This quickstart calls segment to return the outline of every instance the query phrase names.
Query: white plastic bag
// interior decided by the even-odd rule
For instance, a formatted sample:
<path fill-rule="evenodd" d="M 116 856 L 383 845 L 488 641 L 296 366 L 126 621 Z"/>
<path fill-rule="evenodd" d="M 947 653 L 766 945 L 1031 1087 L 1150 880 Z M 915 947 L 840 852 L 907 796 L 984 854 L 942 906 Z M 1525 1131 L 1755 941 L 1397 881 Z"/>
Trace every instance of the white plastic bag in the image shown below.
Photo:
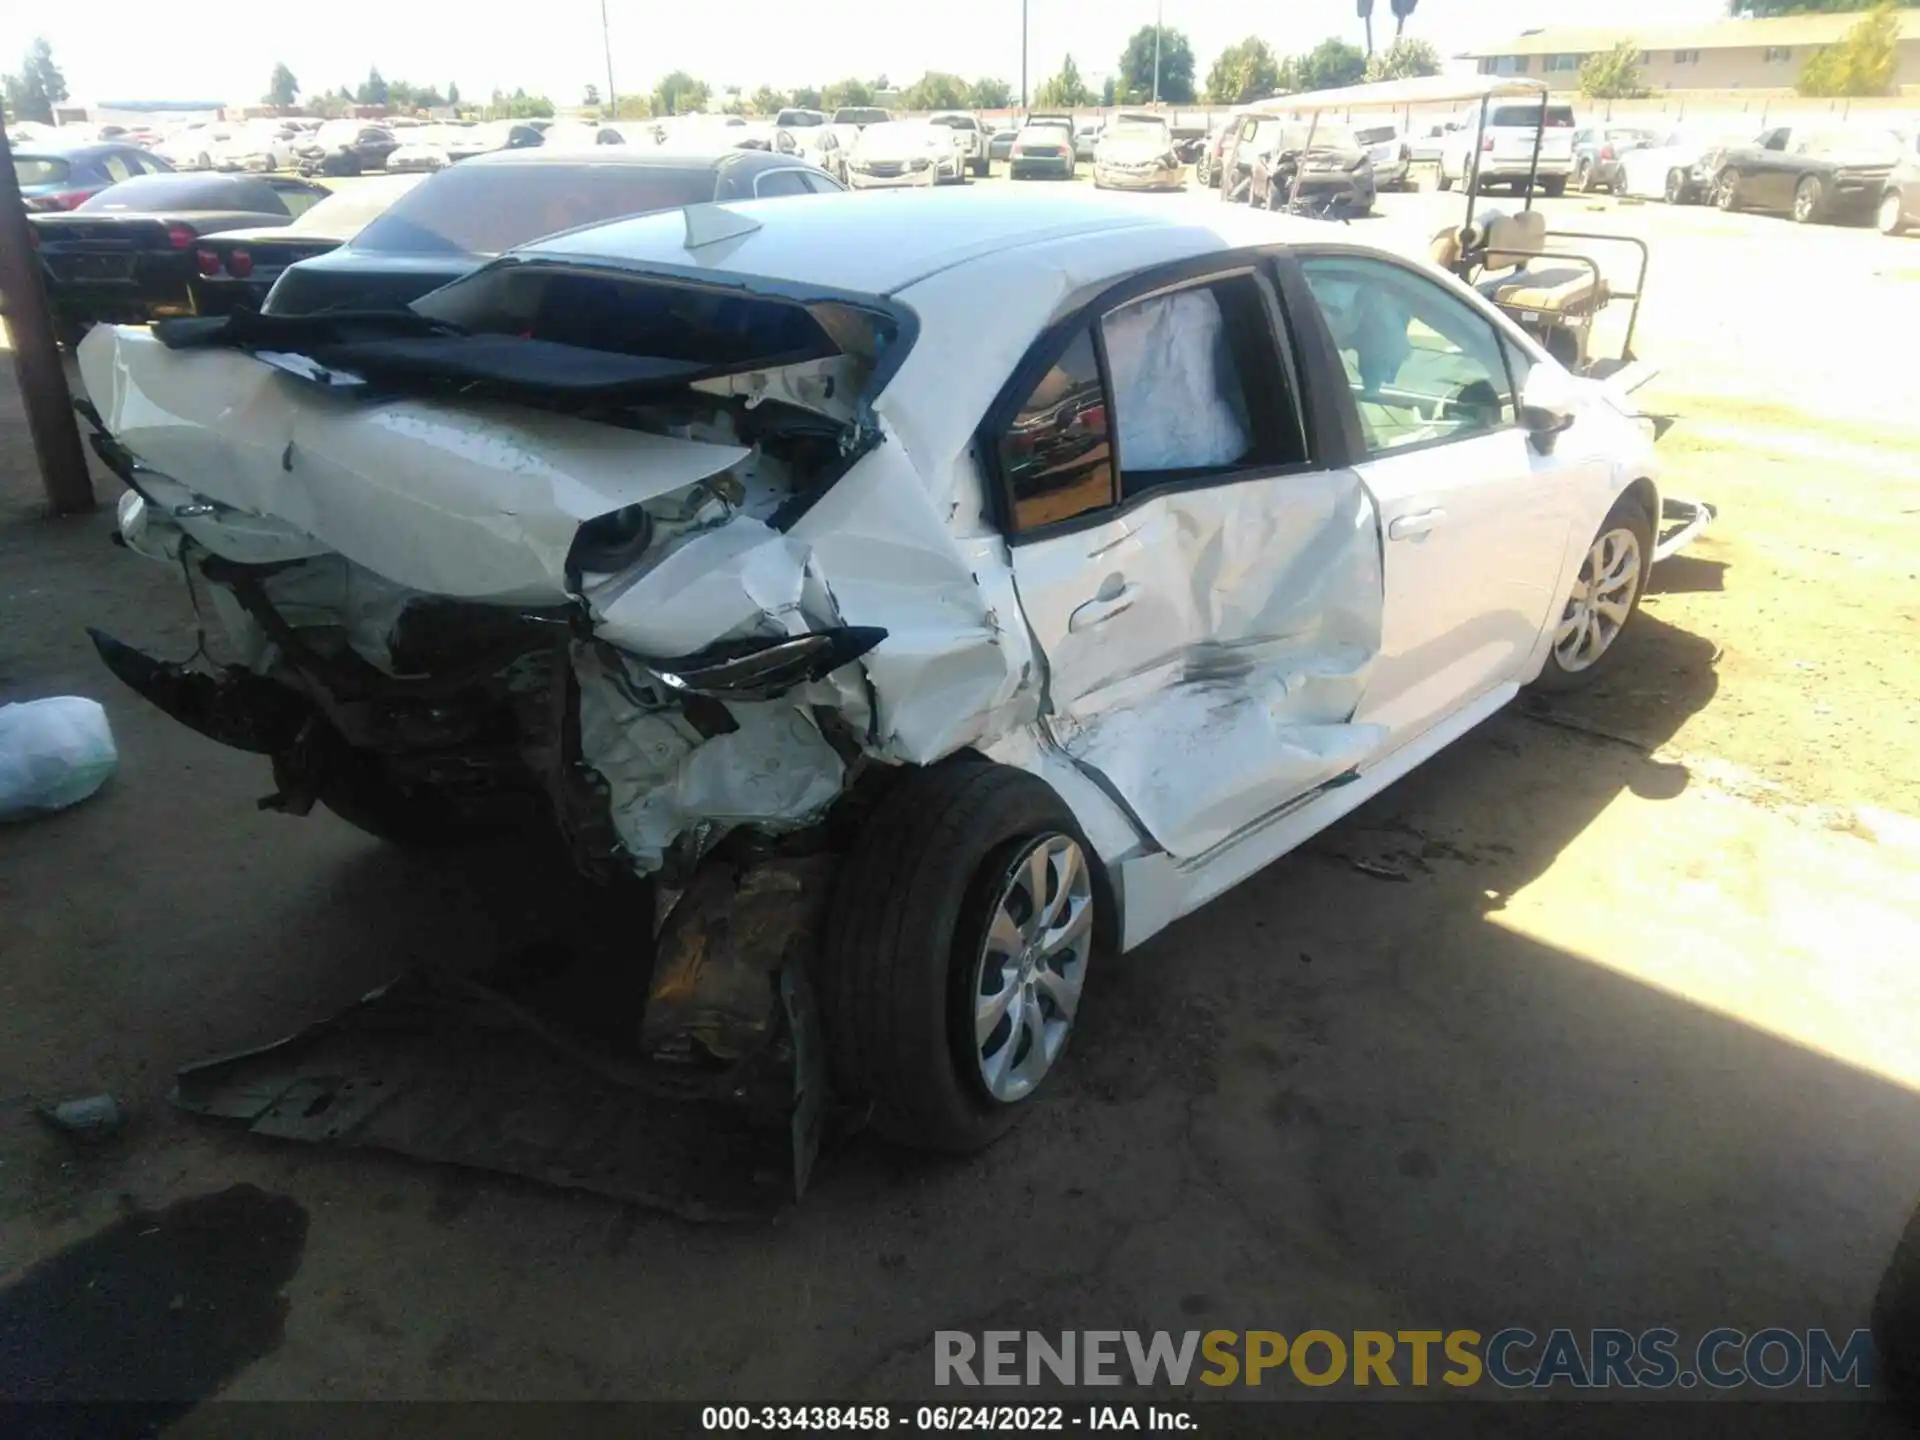
<path fill-rule="evenodd" d="M 117 766 L 117 752 L 105 712 L 97 702 L 82 697 L 63 696 L 0 706 L 0 822 L 23 819 L 75 805 L 98 790 Z"/>

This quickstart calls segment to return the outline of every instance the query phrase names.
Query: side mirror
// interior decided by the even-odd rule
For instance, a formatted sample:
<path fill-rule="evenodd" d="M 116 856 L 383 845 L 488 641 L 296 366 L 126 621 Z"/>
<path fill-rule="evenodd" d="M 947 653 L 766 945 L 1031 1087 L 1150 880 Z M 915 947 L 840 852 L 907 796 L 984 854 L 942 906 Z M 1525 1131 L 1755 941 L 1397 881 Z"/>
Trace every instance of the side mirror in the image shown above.
<path fill-rule="evenodd" d="M 1526 430 L 1535 449 L 1542 454 L 1550 453 L 1559 434 L 1572 426 L 1577 416 L 1579 405 L 1578 381 L 1556 363 L 1540 362 L 1533 366 L 1522 389 L 1518 413 L 1521 426 Z"/>

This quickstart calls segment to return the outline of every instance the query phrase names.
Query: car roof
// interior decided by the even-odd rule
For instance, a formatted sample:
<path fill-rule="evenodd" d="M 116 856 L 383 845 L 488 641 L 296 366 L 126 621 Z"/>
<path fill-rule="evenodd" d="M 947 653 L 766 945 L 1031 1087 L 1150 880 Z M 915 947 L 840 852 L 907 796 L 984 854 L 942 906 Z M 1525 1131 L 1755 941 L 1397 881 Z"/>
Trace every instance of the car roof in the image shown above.
<path fill-rule="evenodd" d="M 73 144 L 37 142 L 25 147 L 9 147 L 13 159 L 60 159 L 70 161 L 124 153 L 147 154 L 140 146 L 118 141 L 93 141 Z"/>
<path fill-rule="evenodd" d="M 696 149 L 604 146 L 581 149 L 557 148 L 549 151 L 543 147 L 512 151 L 489 152 L 461 162 L 462 166 L 571 164 L 576 165 L 611 164 L 679 169 L 706 167 L 717 168 L 733 160 L 765 157 L 768 152 L 729 147 L 709 151 Z"/>
<path fill-rule="evenodd" d="M 889 296 L 938 271 L 1019 247 L 1072 247 L 1075 241 L 1122 229 L 1162 234 L 1166 258 L 1248 245 L 1334 239 L 1326 223 L 1196 200 L 1166 202 L 1121 194 L 1034 194 L 1026 187 L 982 187 L 958 190 L 810 196 L 728 203 L 719 209 L 755 221 L 757 230 L 689 252 L 682 211 L 663 211 L 588 227 L 521 247 L 521 257 L 606 262 L 642 267 L 705 268 L 796 285 Z M 1145 233 L 1142 249 L 1156 248 Z"/>

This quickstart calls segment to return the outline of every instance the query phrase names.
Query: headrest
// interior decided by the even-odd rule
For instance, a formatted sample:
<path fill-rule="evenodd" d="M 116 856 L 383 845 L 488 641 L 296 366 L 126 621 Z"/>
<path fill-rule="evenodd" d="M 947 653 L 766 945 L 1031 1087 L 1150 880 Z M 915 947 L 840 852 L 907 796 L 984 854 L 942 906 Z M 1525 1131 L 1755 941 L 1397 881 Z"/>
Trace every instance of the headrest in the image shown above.
<path fill-rule="evenodd" d="M 1544 248 L 1546 231 L 1545 215 L 1537 210 L 1526 210 L 1515 214 L 1492 212 L 1483 217 L 1487 264 L 1492 267 L 1516 264 L 1541 253 Z"/>

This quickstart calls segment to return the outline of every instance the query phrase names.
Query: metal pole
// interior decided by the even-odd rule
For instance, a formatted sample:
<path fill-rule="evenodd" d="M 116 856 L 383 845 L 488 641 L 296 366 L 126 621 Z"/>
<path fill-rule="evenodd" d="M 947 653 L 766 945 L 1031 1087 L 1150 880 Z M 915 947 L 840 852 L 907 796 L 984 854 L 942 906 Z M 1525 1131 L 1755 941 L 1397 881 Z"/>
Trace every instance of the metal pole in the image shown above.
<path fill-rule="evenodd" d="M 1537 177 L 1538 165 L 1543 142 L 1547 110 L 1551 92 L 1543 89 L 1535 141 L 1531 161 L 1523 211 L 1530 211 Z"/>
<path fill-rule="evenodd" d="M 17 379 L 48 502 L 56 516 L 92 511 L 95 504 L 86 458 L 74 416 L 71 397 L 58 350 L 53 322 L 3 126 L 0 124 L 0 307 L 9 335 Z"/>
<path fill-rule="evenodd" d="M 607 99 L 604 119 L 618 120 L 617 96 L 615 92 L 608 23 L 606 0 L 601 0 L 603 40 L 607 78 Z"/>
<path fill-rule="evenodd" d="M 1491 96 L 1483 96 L 1472 154 L 1471 164 L 1466 169 L 1465 181 L 1468 195 L 1468 205 L 1462 228 L 1463 233 L 1471 227 L 1474 211 L 1479 177 L 1480 161 Z"/>
<path fill-rule="evenodd" d="M 1161 45 L 1161 36 L 1164 0 L 1157 0 L 1156 12 L 1154 64 L 1152 102 L 1155 107 L 1159 105 L 1160 93 Z"/>

